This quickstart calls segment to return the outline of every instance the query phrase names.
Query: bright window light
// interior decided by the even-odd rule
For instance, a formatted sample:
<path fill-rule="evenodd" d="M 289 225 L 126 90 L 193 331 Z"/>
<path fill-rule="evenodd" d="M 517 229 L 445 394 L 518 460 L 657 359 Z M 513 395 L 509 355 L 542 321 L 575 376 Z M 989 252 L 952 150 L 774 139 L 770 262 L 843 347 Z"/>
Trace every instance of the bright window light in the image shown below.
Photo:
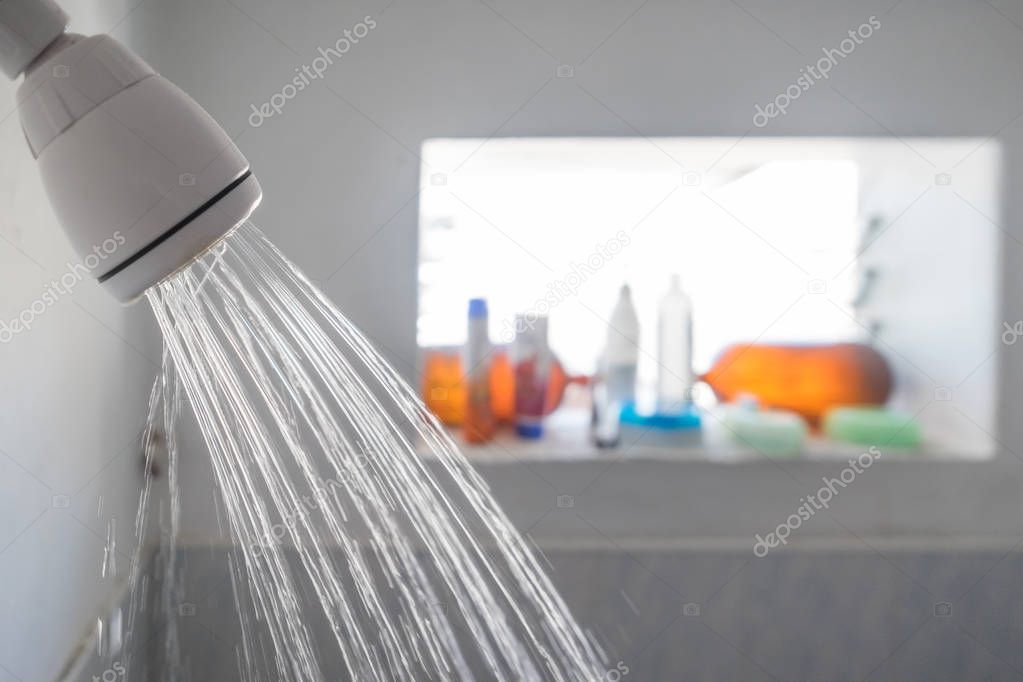
<path fill-rule="evenodd" d="M 926 433 L 950 449 L 988 454 L 995 425 L 997 363 L 991 361 L 1005 323 L 998 316 L 1000 148 L 993 140 L 965 138 L 872 139 L 862 138 L 635 138 L 436 139 L 424 143 L 420 224 L 418 343 L 422 348 L 460 346 L 465 340 L 467 299 L 484 296 L 490 303 L 492 341 L 510 342 L 516 313 L 547 314 L 551 347 L 570 373 L 592 374 L 608 335 L 608 321 L 622 283 L 631 285 L 641 327 L 639 396 L 649 395 L 657 376 L 657 307 L 673 273 L 679 274 L 692 301 L 694 370 L 704 373 L 727 345 L 742 342 L 798 344 L 856 341 L 871 344 L 891 364 L 896 390 L 888 404 L 918 416 Z M 956 401 L 941 399 L 953 386 Z M 955 167 L 952 176 L 934 169 Z"/>
<path fill-rule="evenodd" d="M 490 303 L 492 340 L 509 341 L 515 313 L 546 312 L 550 318 L 550 343 L 556 354 L 574 372 L 592 372 L 607 335 L 607 320 L 622 282 L 631 285 L 642 327 L 641 376 L 648 381 L 656 372 L 656 307 L 672 273 L 679 273 L 694 304 L 694 357 L 697 369 L 705 369 L 724 346 L 737 341 L 832 341 L 853 339 L 861 333 L 850 304 L 852 291 L 832 291 L 829 298 L 811 296 L 814 278 L 828 278 L 856 261 L 858 167 L 850 160 L 771 161 L 706 177 L 685 170 L 642 140 L 491 141 L 453 175 L 432 176 L 421 205 L 419 344 L 424 347 L 458 345 L 465 340 L 465 302 L 472 296 L 484 296 Z M 452 161 L 471 152 L 474 141 L 443 140 L 425 145 L 425 165 L 450 168 Z"/>

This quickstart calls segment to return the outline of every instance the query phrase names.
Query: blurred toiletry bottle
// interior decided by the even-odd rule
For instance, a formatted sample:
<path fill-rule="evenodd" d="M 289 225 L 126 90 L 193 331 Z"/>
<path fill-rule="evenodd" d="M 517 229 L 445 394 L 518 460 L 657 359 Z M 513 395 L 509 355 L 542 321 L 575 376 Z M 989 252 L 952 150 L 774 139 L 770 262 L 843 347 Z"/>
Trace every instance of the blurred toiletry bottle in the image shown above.
<path fill-rule="evenodd" d="M 692 361 L 692 302 L 682 288 L 680 275 L 672 275 L 669 289 L 661 299 L 658 314 L 658 354 L 657 409 L 660 414 L 670 414 L 684 412 L 689 406 L 693 384 Z"/>
<path fill-rule="evenodd" d="M 639 343 L 639 321 L 632 301 L 630 288 L 627 284 L 622 286 L 617 302 L 610 318 L 605 358 L 607 388 L 609 401 L 619 407 L 635 401 Z"/>
<path fill-rule="evenodd" d="M 551 368 L 551 356 L 547 341 L 547 318 L 519 315 L 516 320 L 516 335 L 512 351 L 515 374 L 515 388 L 516 428 L 518 435 L 524 438 L 535 439 L 542 436 L 542 422 L 545 411 L 548 385 Z"/>
<path fill-rule="evenodd" d="M 495 432 L 496 424 L 491 405 L 490 382 L 491 350 L 488 333 L 488 311 L 485 299 L 473 299 L 469 301 L 468 322 L 468 334 L 464 357 L 466 392 L 466 408 L 463 430 L 465 441 L 472 443 L 481 443 L 490 439 Z"/>
<path fill-rule="evenodd" d="M 620 406 L 613 403 L 609 394 L 607 378 L 606 351 L 603 351 L 598 361 L 598 368 L 591 383 L 592 412 L 591 417 L 591 435 L 593 443 L 599 448 L 609 448 L 614 447 L 618 444 L 620 437 Z"/>
<path fill-rule="evenodd" d="M 894 388 L 894 374 L 886 358 L 873 347 L 857 343 L 815 344 L 810 343 L 790 344 L 742 343 L 727 347 L 701 379 L 711 388 L 720 402 L 729 402 L 744 394 L 753 395 L 763 406 L 795 412 L 801 416 L 813 427 L 819 426 L 821 418 L 832 408 L 847 406 L 882 406 L 888 401 Z"/>

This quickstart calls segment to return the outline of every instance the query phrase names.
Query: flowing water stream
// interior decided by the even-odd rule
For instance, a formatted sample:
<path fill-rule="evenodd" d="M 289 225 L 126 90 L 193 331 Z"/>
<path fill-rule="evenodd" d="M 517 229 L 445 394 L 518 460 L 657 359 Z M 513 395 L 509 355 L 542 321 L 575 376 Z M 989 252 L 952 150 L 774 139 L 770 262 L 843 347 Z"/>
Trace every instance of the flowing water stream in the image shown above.
<path fill-rule="evenodd" d="M 478 475 L 407 384 L 333 304 L 252 225 L 244 225 L 218 247 L 147 295 L 165 338 L 164 368 L 151 400 L 150 421 L 166 428 L 170 465 L 169 537 L 173 546 L 179 515 L 175 426 L 181 410 L 191 410 L 209 455 L 235 548 L 230 568 L 242 628 L 238 664 L 242 679 L 305 680 L 601 680 L 603 654 L 575 621 L 521 535 L 513 528 Z M 169 613 L 178 597 L 174 546 L 166 556 L 162 598 Z M 177 660 L 177 634 L 168 632 L 167 660 Z"/>

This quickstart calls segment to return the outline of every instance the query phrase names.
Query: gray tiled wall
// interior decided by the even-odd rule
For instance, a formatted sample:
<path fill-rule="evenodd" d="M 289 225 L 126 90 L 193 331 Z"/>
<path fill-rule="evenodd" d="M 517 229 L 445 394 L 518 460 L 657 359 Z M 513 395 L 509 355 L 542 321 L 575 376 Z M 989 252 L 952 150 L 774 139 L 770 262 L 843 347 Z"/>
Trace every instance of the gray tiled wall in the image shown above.
<path fill-rule="evenodd" d="M 619 663 L 630 671 L 620 679 L 640 682 L 689 680 L 929 680 L 1023 680 L 1023 592 L 1019 588 L 1023 556 L 994 551 L 947 552 L 889 551 L 786 551 L 757 560 L 749 552 L 661 550 L 563 550 L 546 552 L 557 584 L 581 623 L 591 628 L 608 651 L 611 667 Z M 177 616 L 190 680 L 228 682 L 239 679 L 236 662 L 239 631 L 225 548 L 185 550 L 180 557 L 185 570 L 185 602 L 194 605 L 194 615 Z M 158 624 L 146 655 L 153 670 L 164 668 Z M 337 661 L 330 679 L 348 679 Z"/>

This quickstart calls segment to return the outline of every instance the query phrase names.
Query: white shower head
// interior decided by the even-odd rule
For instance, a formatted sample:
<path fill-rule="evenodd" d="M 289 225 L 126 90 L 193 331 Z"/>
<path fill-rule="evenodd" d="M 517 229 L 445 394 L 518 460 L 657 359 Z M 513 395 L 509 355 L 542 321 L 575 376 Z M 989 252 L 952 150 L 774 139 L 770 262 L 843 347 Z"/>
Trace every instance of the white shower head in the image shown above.
<path fill-rule="evenodd" d="M 121 302 L 130 302 L 201 255 L 247 219 L 263 197 L 260 186 L 234 142 L 206 111 L 122 44 L 105 35 L 87 37 L 64 33 L 67 17 L 51 0 L 0 0 L 0 69 L 13 78 L 24 72 L 25 78 L 18 91 L 19 112 L 26 139 L 39 165 L 50 201 L 76 252 L 87 262 L 98 263 L 92 274 Z"/>

